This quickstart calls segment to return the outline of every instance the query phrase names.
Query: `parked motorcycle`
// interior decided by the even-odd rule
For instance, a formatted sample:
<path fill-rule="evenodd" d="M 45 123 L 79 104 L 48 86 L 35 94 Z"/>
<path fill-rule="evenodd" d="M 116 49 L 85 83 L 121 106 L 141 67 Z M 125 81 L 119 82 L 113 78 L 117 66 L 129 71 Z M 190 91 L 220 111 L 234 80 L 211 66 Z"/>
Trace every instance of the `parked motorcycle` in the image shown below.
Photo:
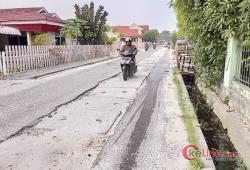
<path fill-rule="evenodd" d="M 121 66 L 123 79 L 125 82 L 126 80 L 137 72 L 137 67 L 135 61 L 132 60 L 133 55 L 131 53 L 125 52 L 121 54 L 121 64 L 120 62 Z"/>

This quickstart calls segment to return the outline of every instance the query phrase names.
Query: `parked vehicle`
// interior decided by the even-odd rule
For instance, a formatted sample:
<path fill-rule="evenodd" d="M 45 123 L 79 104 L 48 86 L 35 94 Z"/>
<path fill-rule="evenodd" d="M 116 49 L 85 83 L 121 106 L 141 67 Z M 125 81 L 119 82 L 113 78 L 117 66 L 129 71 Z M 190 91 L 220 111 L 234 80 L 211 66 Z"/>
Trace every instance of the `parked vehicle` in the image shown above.
<path fill-rule="evenodd" d="M 132 58 L 134 58 L 133 54 L 130 53 L 125 51 L 126 52 L 121 53 L 121 64 L 120 62 L 121 66 L 123 79 L 125 82 L 126 80 L 137 72 L 137 66 L 134 59 Z"/>
<path fill-rule="evenodd" d="M 178 56 L 182 54 L 185 54 L 186 53 L 187 45 L 187 41 L 183 39 L 178 39 L 180 40 L 177 40 L 176 44 L 176 48 Z"/>

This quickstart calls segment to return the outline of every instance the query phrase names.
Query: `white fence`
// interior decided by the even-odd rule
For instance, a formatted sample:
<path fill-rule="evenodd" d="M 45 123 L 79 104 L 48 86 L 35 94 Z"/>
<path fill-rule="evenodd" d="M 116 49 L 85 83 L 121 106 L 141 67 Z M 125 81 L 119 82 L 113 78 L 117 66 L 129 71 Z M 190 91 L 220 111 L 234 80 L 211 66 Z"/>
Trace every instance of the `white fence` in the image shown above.
<path fill-rule="evenodd" d="M 103 57 L 111 55 L 111 47 L 107 45 L 76 45 L 72 46 L 6 46 L 5 51 L 0 54 L 0 76 L 12 74 L 18 72 L 26 71 L 30 70 L 54 66 L 69 63 L 91 59 Z"/>

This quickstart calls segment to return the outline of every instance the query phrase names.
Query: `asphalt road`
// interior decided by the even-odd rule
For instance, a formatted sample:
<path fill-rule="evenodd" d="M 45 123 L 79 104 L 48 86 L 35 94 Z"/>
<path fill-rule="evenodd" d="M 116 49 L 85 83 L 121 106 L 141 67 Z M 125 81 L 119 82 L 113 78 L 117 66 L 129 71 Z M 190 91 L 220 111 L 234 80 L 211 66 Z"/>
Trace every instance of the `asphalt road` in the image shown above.
<path fill-rule="evenodd" d="M 87 91 L 95 87 L 101 81 L 112 77 L 120 72 L 119 59 L 117 59 L 112 61 L 96 64 L 87 69 L 80 70 L 75 73 L 72 69 L 72 74 L 57 73 L 62 74 L 61 76 L 51 75 L 49 80 L 40 84 L 36 86 L 25 89 L 6 96 L 0 96 L 0 141 L 3 141 L 12 136 L 21 132 L 24 128 L 32 126 L 38 122 L 40 118 L 45 116 L 49 114 L 55 110 L 59 106 L 67 103 L 75 99 L 79 96 L 84 94 Z M 148 52 L 142 52 L 138 54 L 137 59 L 138 62 L 144 58 L 152 54 L 154 52 L 153 50 Z M 35 81 L 42 81 L 39 79 Z"/>
<path fill-rule="evenodd" d="M 183 124 L 182 113 L 179 107 L 176 92 L 169 61 L 169 53 L 165 53 L 156 65 L 146 81 L 146 85 L 139 93 L 133 104 L 116 127 L 115 133 L 109 138 L 92 167 L 95 170 L 117 169 L 124 170 L 139 170 L 162 169 L 181 170 L 190 169 L 188 162 L 181 154 L 181 150 L 187 143 L 187 139 L 184 125 Z"/>

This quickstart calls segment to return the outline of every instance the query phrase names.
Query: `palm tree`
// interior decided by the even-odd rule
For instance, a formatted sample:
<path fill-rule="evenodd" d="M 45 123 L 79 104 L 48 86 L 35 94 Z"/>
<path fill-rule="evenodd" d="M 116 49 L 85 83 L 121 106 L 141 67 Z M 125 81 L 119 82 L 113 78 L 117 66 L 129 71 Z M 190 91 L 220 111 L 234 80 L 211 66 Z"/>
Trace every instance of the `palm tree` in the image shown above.
<path fill-rule="evenodd" d="M 105 11 L 103 6 L 99 6 L 99 7 L 95 13 L 95 7 L 93 2 L 91 2 L 90 5 L 87 4 L 82 7 L 78 6 L 80 5 L 75 4 L 75 14 L 77 19 L 80 20 L 84 21 L 86 24 L 80 24 L 80 27 L 76 26 L 79 28 L 76 31 L 78 35 L 78 40 L 80 43 L 81 44 L 101 44 L 103 39 L 102 37 L 104 36 L 106 29 L 106 25 L 108 13 Z M 81 34 L 78 33 L 81 32 Z"/>

